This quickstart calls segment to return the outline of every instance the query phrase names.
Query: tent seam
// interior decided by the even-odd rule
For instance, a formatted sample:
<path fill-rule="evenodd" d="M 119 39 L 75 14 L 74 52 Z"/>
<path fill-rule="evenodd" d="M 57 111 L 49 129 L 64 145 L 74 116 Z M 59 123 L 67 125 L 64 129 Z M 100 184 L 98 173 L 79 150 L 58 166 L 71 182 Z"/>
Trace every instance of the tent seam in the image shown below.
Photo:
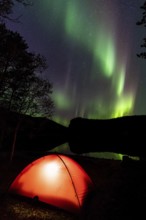
<path fill-rule="evenodd" d="M 75 185 L 71 174 L 66 164 L 62 158 L 60 157 L 63 155 L 60 155 L 56 154 L 63 163 L 66 168 L 71 180 L 75 193 L 75 195 L 76 195 L 79 207 L 81 210 L 81 207 L 79 199 Z"/>

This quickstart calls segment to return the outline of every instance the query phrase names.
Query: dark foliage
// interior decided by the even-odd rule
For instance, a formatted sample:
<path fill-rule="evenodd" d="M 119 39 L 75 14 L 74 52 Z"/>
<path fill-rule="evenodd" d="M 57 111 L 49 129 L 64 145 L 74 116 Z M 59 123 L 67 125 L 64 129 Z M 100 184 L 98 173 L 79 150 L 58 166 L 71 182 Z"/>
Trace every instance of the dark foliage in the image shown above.
<path fill-rule="evenodd" d="M 143 11 L 141 20 L 136 23 L 137 25 L 141 25 L 145 27 L 146 27 L 146 2 L 144 2 L 144 4 L 140 7 L 141 11 L 142 9 Z M 146 59 L 146 52 L 142 51 L 141 53 L 137 54 L 138 57 Z M 142 49 L 144 47 L 145 49 L 146 45 L 146 38 L 143 39 L 143 44 L 141 45 Z"/>
<path fill-rule="evenodd" d="M 52 92 L 52 86 L 48 80 L 44 80 L 42 76 L 42 72 L 46 70 L 47 67 L 46 62 L 44 57 L 39 54 L 36 54 L 28 52 L 28 46 L 24 39 L 19 35 L 19 33 L 8 30 L 4 24 L 1 24 L 0 27 L 0 106 L 4 107 L 9 110 L 15 111 L 20 113 L 34 115 L 40 115 L 44 117 L 51 117 L 53 110 L 53 103 L 50 96 Z"/>
<path fill-rule="evenodd" d="M 31 1 L 29 0 L 0 0 L 0 21 L 3 22 L 4 22 L 5 19 L 8 19 L 14 21 L 18 21 L 18 18 L 14 19 L 11 18 L 11 14 L 13 13 L 13 8 L 16 3 L 20 3 L 24 5 L 24 6 L 31 5 Z"/>
<path fill-rule="evenodd" d="M 18 21 L 17 18 L 12 20 L 11 16 L 13 13 L 13 8 L 16 4 L 20 3 L 25 6 L 33 4 L 30 0 L 0 0 L 0 107 L 3 107 L 9 110 L 15 111 L 19 113 L 33 115 L 38 115 L 44 117 L 51 117 L 53 113 L 54 106 L 51 98 L 52 88 L 52 84 L 48 80 L 43 78 L 42 73 L 47 67 L 45 58 L 39 54 L 32 53 L 28 51 L 29 47 L 23 38 L 19 33 L 11 31 L 7 29 L 4 23 L 6 19 L 14 21 Z"/>

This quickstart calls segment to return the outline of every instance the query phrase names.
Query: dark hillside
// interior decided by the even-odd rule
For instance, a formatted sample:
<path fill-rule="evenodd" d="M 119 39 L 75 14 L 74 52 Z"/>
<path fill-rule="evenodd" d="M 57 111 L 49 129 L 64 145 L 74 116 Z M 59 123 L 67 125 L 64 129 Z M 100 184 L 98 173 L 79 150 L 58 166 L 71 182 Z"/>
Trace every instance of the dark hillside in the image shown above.
<path fill-rule="evenodd" d="M 93 120 L 82 118 L 76 118 L 71 120 L 69 127 L 69 136 L 68 140 L 71 151 L 75 153 L 100 152 L 111 152 L 125 154 L 133 156 L 137 156 L 145 158 L 146 156 L 146 137 L 145 133 L 146 127 L 146 115 L 140 116 L 128 116 L 110 119 Z"/>
<path fill-rule="evenodd" d="M 6 151 L 10 149 L 8 148 L 11 148 L 14 138 L 14 134 L 16 134 L 16 150 L 22 150 L 33 151 L 37 150 L 40 151 L 45 150 L 49 150 L 53 148 L 66 142 L 66 134 L 67 128 L 53 121 L 46 118 L 37 117 L 33 117 L 26 115 L 22 115 L 15 112 L 5 111 L 7 110 L 0 109 L 0 147 L 1 151 Z"/>

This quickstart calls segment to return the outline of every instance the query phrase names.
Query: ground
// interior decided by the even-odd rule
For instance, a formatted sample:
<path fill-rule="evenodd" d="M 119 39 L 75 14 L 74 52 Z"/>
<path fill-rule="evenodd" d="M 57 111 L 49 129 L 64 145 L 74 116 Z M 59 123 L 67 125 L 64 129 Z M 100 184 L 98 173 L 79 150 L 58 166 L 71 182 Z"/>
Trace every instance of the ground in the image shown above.
<path fill-rule="evenodd" d="M 122 220 L 131 219 L 135 218 L 142 219 L 145 213 L 146 191 L 146 174 L 145 170 L 146 166 L 144 162 L 129 159 L 119 160 L 96 158 L 74 155 L 69 155 L 81 165 L 85 170 L 88 174 L 92 180 L 94 184 L 94 190 L 87 199 L 81 212 L 79 216 L 75 216 L 71 213 L 66 212 L 53 207 L 48 206 L 44 206 L 41 204 L 20 198 L 10 196 L 7 192 L 10 185 L 13 180 L 18 173 L 29 163 L 35 159 L 31 155 L 23 156 L 15 156 L 12 162 L 9 162 L 9 158 L 4 155 L 1 155 L 0 166 L 0 198 L 1 202 L 0 213 L 1 219 L 9 220 L 18 219 L 18 220 L 27 219 L 39 220 L 44 219 L 58 220 L 62 219 L 69 220 L 81 219 L 85 219 L 112 220 Z"/>

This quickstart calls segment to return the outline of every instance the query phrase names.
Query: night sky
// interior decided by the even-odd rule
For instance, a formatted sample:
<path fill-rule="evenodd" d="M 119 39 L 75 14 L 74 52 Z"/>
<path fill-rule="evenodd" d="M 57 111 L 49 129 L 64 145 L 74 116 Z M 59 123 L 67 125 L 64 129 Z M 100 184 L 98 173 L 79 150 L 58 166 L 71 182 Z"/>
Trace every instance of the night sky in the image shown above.
<path fill-rule="evenodd" d="M 24 38 L 28 44 L 30 51 L 39 53 L 45 56 L 47 60 L 48 68 L 44 74 L 50 81 L 53 85 L 53 93 L 52 97 L 55 103 L 55 107 L 54 120 L 67 124 L 73 117 L 100 118 L 111 118 L 125 115 L 142 114 L 146 114 L 146 60 L 137 57 L 136 54 L 142 51 L 140 46 L 143 42 L 142 40 L 146 33 L 146 28 L 136 25 L 136 22 L 140 20 L 142 15 L 142 11 L 139 7 L 144 4 L 144 0 L 50 0 L 35 0 L 33 6 L 27 7 L 18 4 L 14 11 L 13 17 L 21 15 L 19 23 L 8 22 L 8 27 L 13 30 L 18 31 Z"/>

